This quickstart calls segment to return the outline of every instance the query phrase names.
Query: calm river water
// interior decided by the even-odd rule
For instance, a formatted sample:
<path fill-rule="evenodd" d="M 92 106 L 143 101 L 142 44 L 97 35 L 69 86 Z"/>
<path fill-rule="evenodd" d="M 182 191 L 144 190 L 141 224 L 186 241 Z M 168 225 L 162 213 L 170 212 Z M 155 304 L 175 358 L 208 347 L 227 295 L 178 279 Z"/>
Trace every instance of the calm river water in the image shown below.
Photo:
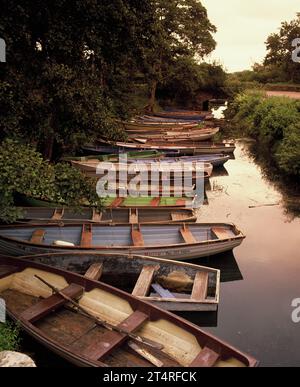
<path fill-rule="evenodd" d="M 285 211 L 283 197 L 273 184 L 264 178 L 261 169 L 253 161 L 248 152 L 248 145 L 239 142 L 235 155 L 237 159 L 229 161 L 224 170 L 217 172 L 218 176 L 213 177 L 208 192 L 209 205 L 199 209 L 199 222 L 234 222 L 246 235 L 246 241 L 232 254 L 227 254 L 193 263 L 205 264 L 222 270 L 221 300 L 218 314 L 205 316 L 200 313 L 183 316 L 186 318 L 260 360 L 262 366 L 300 366 L 300 324 L 293 324 L 291 316 L 293 309 L 291 305 L 293 299 L 300 298 L 300 219 Z M 49 353 L 26 337 L 22 345 L 25 351 L 31 353 L 39 366 L 69 366 L 66 362 Z M 249 206 L 258 206 L 267 204 L 276 205 L 249 209 Z"/>

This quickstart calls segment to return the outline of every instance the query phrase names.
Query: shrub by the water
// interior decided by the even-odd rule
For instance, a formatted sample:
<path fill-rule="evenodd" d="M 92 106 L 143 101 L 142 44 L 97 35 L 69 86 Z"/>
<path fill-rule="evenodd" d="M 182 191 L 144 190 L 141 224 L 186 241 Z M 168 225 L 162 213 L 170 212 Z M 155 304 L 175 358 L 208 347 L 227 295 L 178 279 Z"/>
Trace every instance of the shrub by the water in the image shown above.
<path fill-rule="evenodd" d="M 231 104 L 226 114 L 227 118 L 230 118 L 237 134 L 241 135 L 245 135 L 255 139 L 266 149 L 278 168 L 283 172 L 289 175 L 300 175 L 300 101 L 282 97 L 276 97 L 268 98 L 262 91 L 247 91 L 237 96 Z"/>

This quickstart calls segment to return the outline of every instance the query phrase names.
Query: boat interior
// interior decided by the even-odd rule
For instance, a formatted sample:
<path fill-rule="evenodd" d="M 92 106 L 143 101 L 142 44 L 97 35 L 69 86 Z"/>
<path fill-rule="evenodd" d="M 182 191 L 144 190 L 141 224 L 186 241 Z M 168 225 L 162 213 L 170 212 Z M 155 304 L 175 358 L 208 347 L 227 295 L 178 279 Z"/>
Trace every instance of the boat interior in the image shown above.
<path fill-rule="evenodd" d="M 87 290 L 83 286 L 83 282 L 76 281 L 69 283 L 64 276 L 52 271 L 41 270 L 34 266 L 21 269 L 1 265 L 0 270 L 0 295 L 6 302 L 12 316 L 25 322 L 26 329 L 30 331 L 38 340 L 59 353 L 66 351 L 80 364 L 83 358 L 87 364 L 95 366 L 126 367 L 167 367 L 190 366 L 240 367 L 247 366 L 247 360 L 242 357 L 237 359 L 230 350 L 217 347 L 200 337 L 201 333 L 194 331 L 193 326 L 186 329 L 183 322 L 175 324 L 171 315 L 160 315 L 161 311 L 153 307 L 151 312 L 148 306 L 104 285 L 94 285 L 90 283 Z M 69 298 L 64 298 L 58 293 L 53 294 L 49 284 Z M 72 299 L 81 308 L 76 310 L 67 299 Z M 108 329 L 107 323 L 119 328 L 119 331 Z M 101 319 L 102 323 L 96 322 L 90 316 Z M 142 342 L 136 342 L 137 337 L 142 338 Z M 103 320 L 106 324 L 104 328 Z"/>

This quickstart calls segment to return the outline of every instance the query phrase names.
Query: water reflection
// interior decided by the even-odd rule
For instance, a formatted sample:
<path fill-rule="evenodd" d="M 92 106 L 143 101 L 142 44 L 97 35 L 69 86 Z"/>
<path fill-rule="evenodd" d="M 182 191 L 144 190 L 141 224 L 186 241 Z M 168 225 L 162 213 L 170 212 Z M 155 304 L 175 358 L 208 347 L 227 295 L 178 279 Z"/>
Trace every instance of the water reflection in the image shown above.
<path fill-rule="evenodd" d="M 223 165 L 222 167 L 214 168 L 213 172 L 212 177 L 229 176 L 229 172 L 227 170 Z"/>
<path fill-rule="evenodd" d="M 218 311 L 214 311 L 216 312 L 193 312 L 175 313 L 179 316 L 185 319 L 186 319 L 192 323 L 204 328 L 214 328 L 218 326 Z"/>
<path fill-rule="evenodd" d="M 282 205 L 284 206 L 286 215 L 290 221 L 300 216 L 300 181 L 294 177 L 290 177 L 278 171 L 274 164 L 274 162 L 270 156 L 270 153 L 256 143 L 252 143 L 246 150 L 254 162 L 260 166 L 264 178 L 271 182 L 277 190 L 279 190 L 282 195 Z"/>
<path fill-rule="evenodd" d="M 212 257 L 203 258 L 196 260 L 191 261 L 191 263 L 214 268 L 221 270 L 221 283 L 225 283 L 237 281 L 243 281 L 243 276 L 241 272 L 235 256 L 233 252 L 226 252 Z"/>

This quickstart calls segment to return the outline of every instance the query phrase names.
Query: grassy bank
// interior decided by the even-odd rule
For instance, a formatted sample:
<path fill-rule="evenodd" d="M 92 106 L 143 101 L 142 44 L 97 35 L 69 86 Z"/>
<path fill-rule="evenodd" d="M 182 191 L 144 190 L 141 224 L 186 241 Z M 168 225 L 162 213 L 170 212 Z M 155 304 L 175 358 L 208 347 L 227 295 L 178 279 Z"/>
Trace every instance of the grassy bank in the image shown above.
<path fill-rule="evenodd" d="M 282 97 L 277 97 L 267 98 L 264 92 L 260 91 L 246 91 L 236 96 L 230 105 L 225 117 L 231 120 L 230 125 L 235 136 L 246 136 L 257 140 L 258 147 L 263 150 L 266 155 L 274 164 L 282 174 L 291 177 L 300 177 L 300 101 Z"/>

